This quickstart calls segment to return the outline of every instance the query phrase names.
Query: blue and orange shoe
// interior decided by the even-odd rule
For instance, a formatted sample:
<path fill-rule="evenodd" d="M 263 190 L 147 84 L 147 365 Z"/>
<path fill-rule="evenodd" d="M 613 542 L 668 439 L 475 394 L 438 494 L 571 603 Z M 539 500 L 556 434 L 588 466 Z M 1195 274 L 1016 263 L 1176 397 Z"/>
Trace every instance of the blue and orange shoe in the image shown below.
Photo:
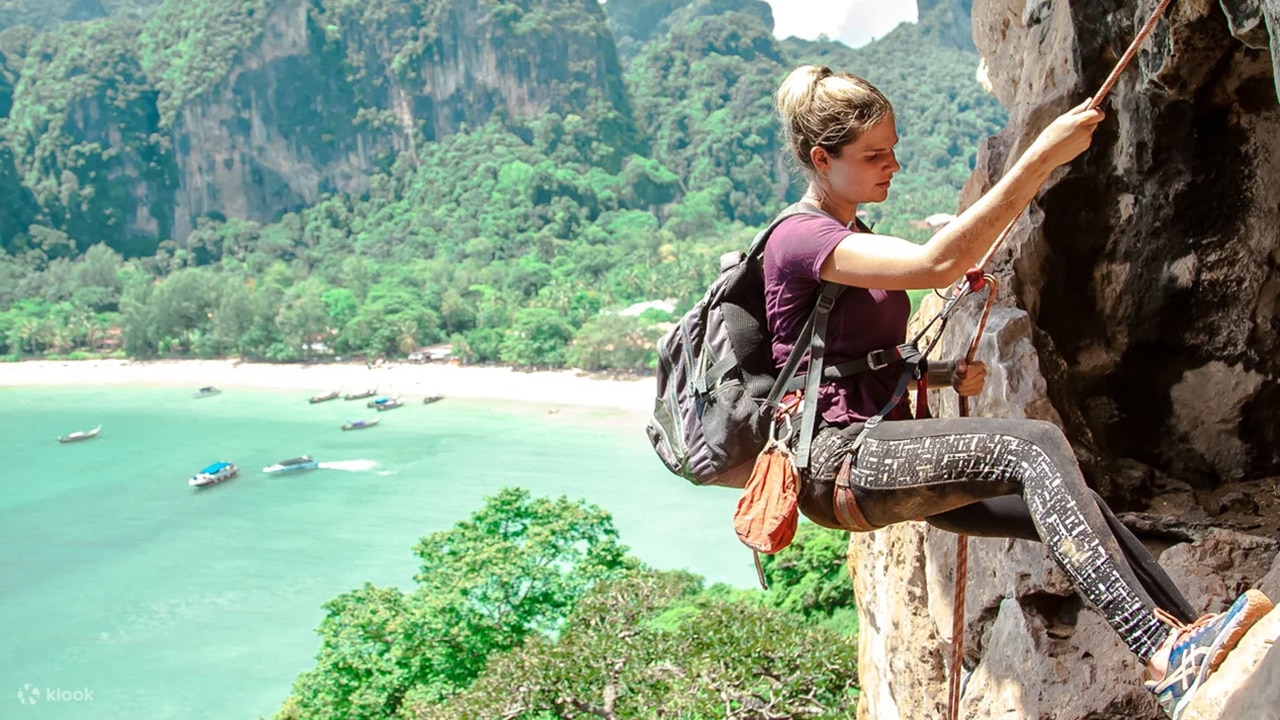
<path fill-rule="evenodd" d="M 1263 593 L 1251 589 L 1242 594 L 1229 609 L 1222 613 L 1206 615 L 1189 625 L 1183 625 L 1163 612 L 1157 611 L 1158 618 L 1174 627 L 1173 644 L 1164 676 L 1161 680 L 1148 682 L 1146 687 L 1155 694 L 1162 709 L 1174 720 L 1178 720 L 1195 692 L 1212 672 L 1216 670 L 1252 625 L 1272 609 L 1272 603 Z"/>

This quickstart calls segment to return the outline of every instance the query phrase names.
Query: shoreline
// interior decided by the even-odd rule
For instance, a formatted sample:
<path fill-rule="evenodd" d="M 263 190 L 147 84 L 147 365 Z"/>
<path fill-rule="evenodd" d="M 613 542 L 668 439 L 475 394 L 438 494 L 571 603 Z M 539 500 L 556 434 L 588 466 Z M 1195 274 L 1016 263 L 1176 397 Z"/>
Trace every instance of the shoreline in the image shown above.
<path fill-rule="evenodd" d="M 434 393 L 449 397 L 612 409 L 645 416 L 653 407 L 655 380 L 651 377 L 599 379 L 574 370 L 520 371 L 509 367 L 390 363 L 370 368 L 363 363 L 293 364 L 256 363 L 227 360 L 174 359 L 142 361 L 97 359 L 71 361 L 31 360 L 0 364 L 0 388 L 77 387 L 185 387 L 193 391 L 202 387 L 305 391 L 314 394 L 330 391 L 353 392 L 376 388 L 378 394 L 405 396 L 410 402 Z"/>

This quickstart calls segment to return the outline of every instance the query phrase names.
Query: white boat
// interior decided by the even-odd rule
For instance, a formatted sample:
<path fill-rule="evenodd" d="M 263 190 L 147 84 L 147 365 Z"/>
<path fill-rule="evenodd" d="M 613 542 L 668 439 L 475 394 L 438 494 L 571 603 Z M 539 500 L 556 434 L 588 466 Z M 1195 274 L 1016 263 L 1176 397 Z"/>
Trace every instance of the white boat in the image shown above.
<path fill-rule="evenodd" d="M 239 470 L 232 462 L 217 462 L 206 467 L 192 476 L 189 480 L 189 485 L 198 488 L 207 487 L 227 480 L 238 474 Z"/>
<path fill-rule="evenodd" d="M 59 436 L 57 439 L 59 443 L 67 443 L 85 440 L 95 437 L 100 433 L 103 426 L 99 425 L 93 429 L 86 431 L 76 431 L 64 436 Z"/>
<path fill-rule="evenodd" d="M 193 395 L 194 398 L 199 398 L 210 397 L 221 393 L 221 390 L 213 386 L 206 386 L 208 387 L 203 387 L 196 391 Z"/>
<path fill-rule="evenodd" d="M 319 464 L 314 459 L 307 455 L 298 457 L 291 458 L 263 468 L 263 472 L 271 474 L 297 472 L 319 468 Z"/>

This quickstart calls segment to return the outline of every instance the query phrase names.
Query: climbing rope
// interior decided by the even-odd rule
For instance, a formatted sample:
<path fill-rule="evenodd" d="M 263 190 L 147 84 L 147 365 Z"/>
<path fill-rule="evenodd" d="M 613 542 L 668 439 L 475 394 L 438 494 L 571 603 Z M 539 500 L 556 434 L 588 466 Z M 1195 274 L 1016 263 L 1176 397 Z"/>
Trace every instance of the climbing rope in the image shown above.
<path fill-rule="evenodd" d="M 997 251 L 1012 232 L 1018 219 L 1016 215 L 999 235 L 979 262 L 956 287 L 940 313 L 919 332 L 917 340 L 936 322 L 939 326 L 938 334 L 929 345 L 930 350 L 941 335 L 948 318 L 960 300 L 985 288 L 988 293 L 986 303 L 965 357 L 967 363 L 973 361 L 996 297 L 996 280 L 984 270 Z M 952 637 L 949 674 L 947 716 L 948 720 L 958 720 L 962 685 L 968 560 L 968 536 L 957 535 Z M 1141 46 L 1154 29 L 1173 0 L 1160 0 L 1159 4 L 1139 31 L 1087 107 L 1097 109 L 1109 94 L 1123 72 L 1133 60 Z M 959 413 L 963 418 L 969 415 L 969 399 L 962 396 L 959 400 Z"/>
<path fill-rule="evenodd" d="M 950 720 L 957 720 L 960 701 L 964 646 L 963 641 L 966 623 L 965 610 L 967 586 L 969 536 L 957 535 L 951 654 L 948 693 L 948 706 Z M 972 363 L 975 359 L 979 345 L 997 296 L 997 282 L 993 276 L 976 269 L 970 271 L 966 278 L 969 292 L 976 292 L 985 288 L 987 292 L 986 302 L 965 356 L 965 363 Z M 959 400 L 959 415 L 966 418 L 970 413 L 969 397 L 961 396 Z"/>

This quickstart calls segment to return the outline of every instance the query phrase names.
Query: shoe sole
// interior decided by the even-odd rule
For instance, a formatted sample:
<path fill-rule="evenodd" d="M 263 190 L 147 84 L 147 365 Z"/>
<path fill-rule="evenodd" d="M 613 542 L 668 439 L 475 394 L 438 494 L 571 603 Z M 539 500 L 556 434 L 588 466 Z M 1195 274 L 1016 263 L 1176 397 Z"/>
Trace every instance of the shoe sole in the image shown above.
<path fill-rule="evenodd" d="M 1273 608 L 1271 601 L 1261 591 L 1250 589 L 1242 596 L 1248 598 L 1244 607 L 1238 614 L 1237 621 L 1224 632 L 1219 637 L 1209 649 L 1208 658 L 1202 666 L 1195 679 L 1175 708 L 1174 718 L 1180 718 L 1190 700 L 1209 675 L 1218 668 L 1255 622 L 1268 614 Z"/>

